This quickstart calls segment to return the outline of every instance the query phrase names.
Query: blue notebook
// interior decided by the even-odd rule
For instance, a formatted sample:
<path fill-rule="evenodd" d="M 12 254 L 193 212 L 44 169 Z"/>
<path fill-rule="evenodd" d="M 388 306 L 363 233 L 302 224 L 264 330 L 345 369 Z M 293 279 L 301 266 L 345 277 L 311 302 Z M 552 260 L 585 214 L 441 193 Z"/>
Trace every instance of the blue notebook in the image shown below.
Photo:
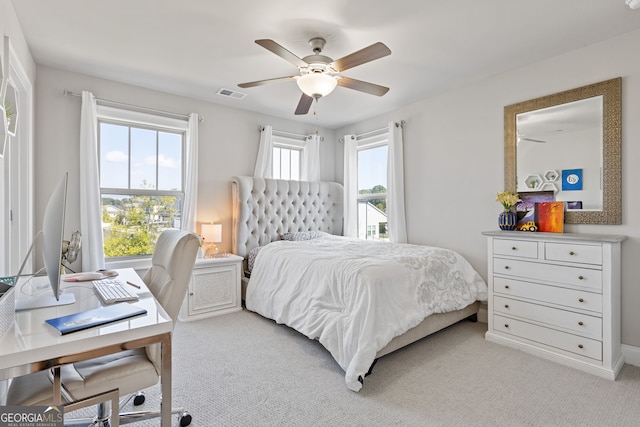
<path fill-rule="evenodd" d="M 46 324 L 51 326 L 62 335 L 95 327 L 126 319 L 147 313 L 147 310 L 128 303 L 120 303 L 102 307 L 51 319 L 45 320 Z"/>

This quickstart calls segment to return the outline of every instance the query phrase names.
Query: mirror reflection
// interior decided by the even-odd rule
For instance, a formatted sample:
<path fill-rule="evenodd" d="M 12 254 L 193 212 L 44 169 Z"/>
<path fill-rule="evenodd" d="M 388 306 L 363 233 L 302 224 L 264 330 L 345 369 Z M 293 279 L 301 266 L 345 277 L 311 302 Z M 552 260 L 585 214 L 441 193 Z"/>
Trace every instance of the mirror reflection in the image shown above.
<path fill-rule="evenodd" d="M 538 191 L 555 191 L 555 200 L 565 202 L 568 209 L 603 210 L 602 187 L 602 150 L 603 96 L 598 96 L 518 114 L 516 118 L 517 170 L 517 192 Z"/>
<path fill-rule="evenodd" d="M 621 86 L 622 78 L 608 80 L 505 106 L 504 111 L 504 190 L 521 192 L 550 191 L 556 200 L 565 202 L 567 210 L 564 215 L 565 223 L 574 224 L 622 224 L 621 165 Z"/>

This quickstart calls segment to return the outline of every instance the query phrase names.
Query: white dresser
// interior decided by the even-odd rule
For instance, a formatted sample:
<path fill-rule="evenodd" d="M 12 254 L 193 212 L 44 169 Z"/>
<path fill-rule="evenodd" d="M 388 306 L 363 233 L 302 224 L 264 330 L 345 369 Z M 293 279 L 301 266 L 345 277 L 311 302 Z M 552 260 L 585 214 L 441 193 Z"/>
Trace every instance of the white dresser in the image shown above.
<path fill-rule="evenodd" d="M 213 316 L 225 314 L 242 310 L 241 301 L 241 266 L 243 258 L 232 254 L 211 258 L 201 258 L 196 260 L 193 270 L 192 277 L 179 317 L 180 321 L 190 321 Z"/>
<path fill-rule="evenodd" d="M 482 233 L 488 238 L 488 278 L 489 292 L 487 340 L 506 345 L 609 379 L 615 379 L 623 364 L 620 333 L 620 251 L 624 236 L 557 233 L 536 233 L 516 231 L 491 231 Z"/>

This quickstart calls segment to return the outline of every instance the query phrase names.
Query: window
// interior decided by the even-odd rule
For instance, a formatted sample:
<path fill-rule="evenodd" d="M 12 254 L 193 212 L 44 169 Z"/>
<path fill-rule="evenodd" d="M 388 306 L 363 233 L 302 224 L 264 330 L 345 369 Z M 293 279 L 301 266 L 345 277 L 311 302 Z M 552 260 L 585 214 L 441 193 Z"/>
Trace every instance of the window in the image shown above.
<path fill-rule="evenodd" d="M 300 140 L 274 135 L 272 137 L 273 148 L 272 167 L 272 176 L 274 179 L 297 180 L 301 180 L 301 165 L 302 153 L 304 146 L 304 140 Z"/>
<path fill-rule="evenodd" d="M 273 154 L 273 179 L 300 180 L 300 164 L 302 149 L 285 147 L 286 146 L 277 146 L 274 141 Z"/>
<path fill-rule="evenodd" d="M 388 140 L 386 135 L 373 140 L 358 142 L 357 155 L 357 165 L 358 175 L 357 179 L 358 199 L 358 238 L 372 240 L 388 240 L 387 221 L 387 172 Z"/>
<path fill-rule="evenodd" d="M 187 125 L 186 121 L 99 106 L 98 121 L 99 164 L 103 222 L 104 253 L 106 258 L 147 256 L 152 255 L 158 235 L 167 228 L 180 228 L 181 216 L 184 200 L 185 142 Z"/>

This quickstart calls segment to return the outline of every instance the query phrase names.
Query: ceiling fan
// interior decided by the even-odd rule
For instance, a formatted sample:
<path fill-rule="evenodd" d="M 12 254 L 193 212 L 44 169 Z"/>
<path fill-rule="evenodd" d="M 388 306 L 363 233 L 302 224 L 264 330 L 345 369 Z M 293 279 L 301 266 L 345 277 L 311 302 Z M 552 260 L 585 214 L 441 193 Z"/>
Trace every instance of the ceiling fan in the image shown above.
<path fill-rule="evenodd" d="M 296 116 L 307 114 L 313 101 L 332 92 L 336 86 L 340 86 L 378 96 L 384 95 L 390 88 L 336 74 L 354 67 L 389 55 L 391 51 L 387 46 L 380 42 L 376 43 L 336 60 L 321 54 L 326 42 L 322 37 L 314 37 L 309 42 L 314 53 L 301 59 L 271 39 L 261 39 L 254 42 L 298 67 L 300 76 L 290 76 L 256 81 L 239 84 L 240 88 L 246 88 L 263 85 L 269 83 L 290 80 L 295 80 L 303 93 L 295 111 Z"/>
<path fill-rule="evenodd" d="M 545 143 L 548 141 L 539 139 L 529 138 L 524 136 L 519 132 L 517 132 L 517 140 L 518 144 L 520 141 L 526 141 L 538 143 Z"/>

